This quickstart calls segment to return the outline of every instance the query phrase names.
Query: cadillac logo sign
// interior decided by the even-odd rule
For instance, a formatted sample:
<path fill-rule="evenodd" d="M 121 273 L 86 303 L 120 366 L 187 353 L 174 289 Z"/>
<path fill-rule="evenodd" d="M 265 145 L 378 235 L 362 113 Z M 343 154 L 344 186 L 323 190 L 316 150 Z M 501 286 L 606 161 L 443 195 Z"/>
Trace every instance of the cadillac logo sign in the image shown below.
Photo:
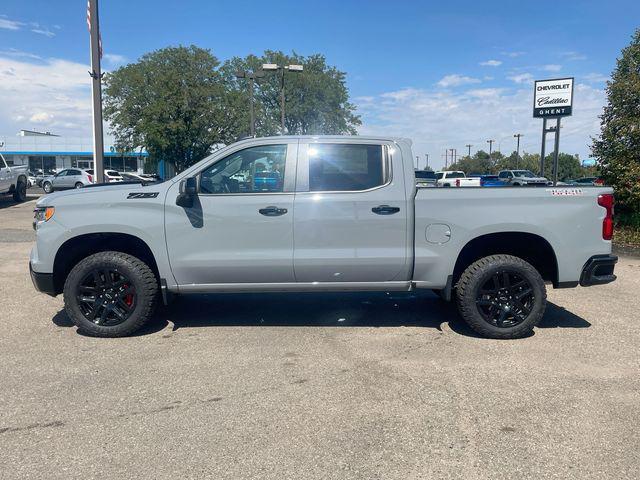
<path fill-rule="evenodd" d="M 549 117 L 555 117 L 570 116 L 572 112 L 574 78 L 562 78 L 560 79 L 538 80 L 534 82 L 534 95 L 533 116 L 542 118 Z"/>

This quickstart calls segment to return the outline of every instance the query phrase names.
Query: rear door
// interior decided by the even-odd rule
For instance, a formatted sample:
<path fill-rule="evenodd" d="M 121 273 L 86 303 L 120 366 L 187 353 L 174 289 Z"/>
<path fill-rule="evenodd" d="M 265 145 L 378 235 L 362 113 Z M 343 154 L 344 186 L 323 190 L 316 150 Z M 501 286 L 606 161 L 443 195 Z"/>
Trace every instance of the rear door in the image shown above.
<path fill-rule="evenodd" d="M 399 149 L 392 143 L 350 139 L 348 144 L 338 140 L 301 141 L 299 149 L 294 218 L 294 261 L 295 277 L 298 282 L 378 282 L 408 279 L 408 257 L 407 236 L 409 212 L 407 206 L 402 158 Z"/>

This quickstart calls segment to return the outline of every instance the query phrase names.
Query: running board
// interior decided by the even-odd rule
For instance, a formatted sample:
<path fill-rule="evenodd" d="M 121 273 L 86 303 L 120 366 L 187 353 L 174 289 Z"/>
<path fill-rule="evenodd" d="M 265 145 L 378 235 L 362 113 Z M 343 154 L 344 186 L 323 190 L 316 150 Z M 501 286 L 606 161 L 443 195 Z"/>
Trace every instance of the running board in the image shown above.
<path fill-rule="evenodd" d="M 209 284 L 194 284 L 178 285 L 177 289 L 179 293 L 211 293 L 234 292 L 298 292 L 302 291 L 313 292 L 343 292 L 372 291 L 409 291 L 413 289 L 413 282 L 409 281 L 391 281 L 387 282 L 312 282 L 278 283 L 231 283 Z"/>

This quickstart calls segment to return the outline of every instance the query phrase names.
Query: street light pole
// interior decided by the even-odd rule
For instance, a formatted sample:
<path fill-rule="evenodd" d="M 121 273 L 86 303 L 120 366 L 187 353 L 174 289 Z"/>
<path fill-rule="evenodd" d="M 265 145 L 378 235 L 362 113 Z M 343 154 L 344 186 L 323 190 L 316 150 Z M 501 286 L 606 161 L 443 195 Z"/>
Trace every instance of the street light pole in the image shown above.
<path fill-rule="evenodd" d="M 426 164 L 425 169 L 426 171 L 429 167 L 429 155 L 427 152 L 425 155 L 426 160 Z"/>
<path fill-rule="evenodd" d="M 471 155 L 471 147 L 474 145 L 468 144 L 466 146 L 468 149 L 468 156 L 470 159 Z"/>
<path fill-rule="evenodd" d="M 489 143 L 489 158 L 491 161 L 492 155 L 492 146 L 495 141 L 496 140 L 491 139 L 486 141 Z"/>
<path fill-rule="evenodd" d="M 519 155 L 520 137 L 525 135 L 523 134 L 518 133 L 513 135 L 515 139 L 516 137 L 517 139 L 517 149 L 516 164 L 515 168 L 518 169 L 519 164 Z"/>
<path fill-rule="evenodd" d="M 280 83 L 281 83 L 280 87 L 281 119 L 281 134 L 284 135 L 286 130 L 285 123 L 285 71 L 298 72 L 303 72 L 303 65 L 294 64 L 283 66 L 275 64 L 263 64 L 263 70 L 274 71 L 278 71 L 281 75 Z"/>
<path fill-rule="evenodd" d="M 254 92 L 254 82 L 256 79 L 264 76 L 264 72 L 261 71 L 255 72 L 240 71 L 236 73 L 236 78 L 246 78 L 248 81 L 249 94 L 250 110 L 250 135 L 254 138 L 256 134 L 255 121 Z"/>

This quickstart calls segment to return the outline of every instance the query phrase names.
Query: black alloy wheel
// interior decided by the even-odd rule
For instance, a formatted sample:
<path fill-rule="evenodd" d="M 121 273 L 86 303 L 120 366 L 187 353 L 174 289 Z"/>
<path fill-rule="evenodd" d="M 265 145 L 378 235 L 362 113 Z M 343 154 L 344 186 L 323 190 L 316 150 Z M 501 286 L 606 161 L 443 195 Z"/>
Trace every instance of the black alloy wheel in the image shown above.
<path fill-rule="evenodd" d="M 136 292 L 130 280 L 121 272 L 114 268 L 97 268 L 90 271 L 81 281 L 78 285 L 76 295 L 78 305 L 83 316 L 88 320 L 100 326 L 113 326 L 118 325 L 126 321 L 134 311 L 136 306 Z"/>
<path fill-rule="evenodd" d="M 507 328 L 516 326 L 524 322 L 531 313 L 535 300 L 533 285 L 523 276 L 514 270 L 502 270 L 495 273 L 481 285 L 475 302 L 479 312 L 485 320 L 492 325 L 499 328 Z"/>

